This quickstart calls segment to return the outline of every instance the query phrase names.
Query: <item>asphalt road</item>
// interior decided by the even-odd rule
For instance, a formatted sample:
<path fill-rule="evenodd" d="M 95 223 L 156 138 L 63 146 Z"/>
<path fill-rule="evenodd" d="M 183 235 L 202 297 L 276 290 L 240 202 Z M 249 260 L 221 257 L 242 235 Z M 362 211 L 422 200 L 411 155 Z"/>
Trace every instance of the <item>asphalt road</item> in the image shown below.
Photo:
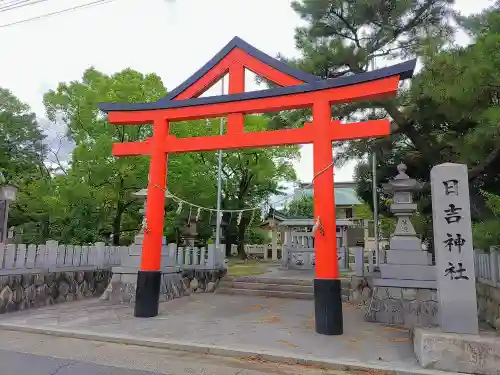
<path fill-rule="evenodd" d="M 0 375 L 346 375 L 350 372 L 327 370 L 307 366 L 280 364 L 260 361 L 249 358 L 230 358 L 183 352 L 170 351 L 161 349 L 59 337 L 38 334 L 0 330 Z M 356 375 L 363 375 L 359 371 Z"/>
<path fill-rule="evenodd" d="M 79 361 L 74 361 L 44 356 L 0 350 L 0 375 L 80 375 L 160 375 L 159 373 L 114 367 Z"/>

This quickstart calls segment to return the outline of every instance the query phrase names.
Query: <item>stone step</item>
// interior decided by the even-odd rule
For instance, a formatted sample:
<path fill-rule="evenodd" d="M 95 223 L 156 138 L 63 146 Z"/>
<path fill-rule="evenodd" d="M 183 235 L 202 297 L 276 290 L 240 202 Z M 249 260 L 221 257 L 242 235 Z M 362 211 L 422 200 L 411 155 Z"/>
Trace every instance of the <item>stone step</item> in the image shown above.
<path fill-rule="evenodd" d="M 284 291 L 288 292 L 292 292 L 313 293 L 313 286 L 307 285 L 298 285 L 276 284 L 253 283 L 247 282 L 237 282 L 227 281 L 224 279 L 219 283 L 219 288 L 249 289 L 258 290 Z"/>
<path fill-rule="evenodd" d="M 240 295 L 262 297 L 282 298 L 293 299 L 314 300 L 314 293 L 294 292 L 274 290 L 266 290 L 244 289 L 230 288 L 220 287 L 216 289 L 216 293 L 220 294 L 233 295 Z M 342 293 L 342 301 L 346 303 L 349 299 L 349 296 Z"/>
<path fill-rule="evenodd" d="M 292 285 L 309 286 L 313 286 L 313 281 L 308 279 L 297 279 L 279 278 L 265 277 L 243 276 L 227 276 L 221 281 L 236 282 L 252 283 L 267 284 Z"/>
<path fill-rule="evenodd" d="M 278 284 L 249 283 L 247 282 L 234 282 L 222 280 L 219 284 L 219 287 L 227 288 L 244 289 L 263 290 L 286 291 L 293 292 L 314 293 L 314 289 L 313 286 L 296 285 Z M 343 285 L 341 290 L 343 295 L 349 295 L 350 288 L 344 287 Z"/>
<path fill-rule="evenodd" d="M 216 292 L 219 294 L 238 295 L 268 297 L 281 298 L 298 299 L 313 300 L 314 298 L 313 293 L 295 292 L 284 291 L 274 290 L 266 290 L 244 289 L 219 287 Z"/>
<path fill-rule="evenodd" d="M 313 280 L 311 279 L 280 278 L 265 277 L 245 276 L 226 276 L 222 281 L 251 283 L 268 284 L 290 285 L 313 286 Z M 342 288 L 350 288 L 350 279 L 341 279 Z"/>

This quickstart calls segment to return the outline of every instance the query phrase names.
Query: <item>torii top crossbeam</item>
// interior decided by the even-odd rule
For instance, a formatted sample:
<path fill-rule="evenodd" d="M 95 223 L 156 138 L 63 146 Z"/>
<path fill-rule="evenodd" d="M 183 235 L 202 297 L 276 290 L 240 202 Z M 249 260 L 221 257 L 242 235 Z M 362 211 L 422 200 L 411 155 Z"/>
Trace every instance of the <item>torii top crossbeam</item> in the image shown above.
<path fill-rule="evenodd" d="M 376 97 L 389 94 L 395 94 L 399 80 L 411 77 L 415 66 L 415 60 L 410 61 L 377 70 L 345 77 L 323 80 L 318 77 L 293 68 L 265 54 L 236 36 L 228 45 L 191 77 L 157 102 L 125 104 L 119 103 L 104 103 L 100 105 L 101 110 L 108 113 L 109 122 L 115 124 L 139 124 L 152 123 L 159 117 L 169 121 L 178 121 L 225 116 L 229 114 L 249 114 L 310 107 L 317 101 L 325 100 L 332 104 L 337 104 Z M 211 147 L 207 149 L 206 136 L 180 140 L 171 135 L 165 145 L 165 151 L 169 153 L 265 146 L 302 143 L 312 143 L 312 132 L 306 128 L 280 131 L 265 134 L 253 133 L 251 138 L 243 129 L 241 120 L 238 126 L 230 126 L 236 121 L 229 121 L 228 132 L 232 137 L 213 136 L 209 138 Z M 387 135 L 388 122 L 384 120 L 361 123 L 354 125 L 339 125 L 336 130 L 332 126 L 332 140 L 344 140 L 369 136 L 378 136 Z M 244 68 L 248 69 L 283 87 L 244 93 Z M 117 156 L 150 154 L 150 139 L 145 142 L 123 143 L 116 144 L 113 153 Z M 229 71 L 230 85 L 228 95 L 205 97 L 198 97 Z"/>
<path fill-rule="evenodd" d="M 164 207 L 164 190 L 166 186 L 166 162 L 168 153 L 173 153 L 312 143 L 314 160 L 314 215 L 322 229 L 315 232 L 316 274 L 315 289 L 326 291 L 332 288 L 328 282 L 338 278 L 333 174 L 329 168 L 333 168 L 332 141 L 389 135 L 389 120 L 376 120 L 344 125 L 331 119 L 331 105 L 369 99 L 386 95 L 393 95 L 397 92 L 399 81 L 411 77 L 415 67 L 415 60 L 369 72 L 325 80 L 293 68 L 282 62 L 267 55 L 236 36 L 232 41 L 191 77 L 160 100 L 148 103 L 102 103 L 99 108 L 108 114 L 108 121 L 113 124 L 131 125 L 152 123 L 154 128 L 153 137 L 141 142 L 118 143 L 113 146 L 114 156 L 151 155 L 146 214 L 148 228 L 144 239 L 136 300 L 136 317 L 156 313 L 144 307 L 152 297 L 140 286 L 141 282 L 155 286 L 160 268 Z M 301 128 L 262 132 L 244 132 L 244 114 L 271 112 L 311 107 L 313 120 Z M 169 133 L 169 122 L 212 117 L 228 116 L 227 132 L 223 135 L 179 139 Z M 275 83 L 279 87 L 245 93 L 245 68 Z M 229 95 L 199 97 L 225 74 L 229 74 Z M 332 329 L 325 326 L 323 330 L 317 326 L 319 331 Z"/>

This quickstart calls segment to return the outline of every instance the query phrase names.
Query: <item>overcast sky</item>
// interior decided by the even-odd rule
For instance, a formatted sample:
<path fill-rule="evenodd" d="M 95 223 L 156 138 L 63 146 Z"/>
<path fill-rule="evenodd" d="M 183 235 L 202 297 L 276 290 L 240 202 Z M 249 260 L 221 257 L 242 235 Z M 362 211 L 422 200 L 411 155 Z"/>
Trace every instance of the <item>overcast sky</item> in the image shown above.
<path fill-rule="evenodd" d="M 281 53 L 287 56 L 297 55 L 293 40 L 294 29 L 301 21 L 291 8 L 288 0 L 116 0 L 105 4 L 15 25 L 5 26 L 14 22 L 95 1 L 91 0 L 42 0 L 37 4 L 10 11 L 0 11 L 0 86 L 8 88 L 23 101 L 29 104 L 39 117 L 45 116 L 41 97 L 47 90 L 55 88 L 60 81 L 79 80 L 84 70 L 92 65 L 105 73 L 113 73 L 129 67 L 144 73 L 154 72 L 162 78 L 167 88 L 171 90 L 204 64 L 232 38 L 236 35 L 272 56 Z M 302 146 L 302 159 L 296 166 L 298 177 L 305 182 L 312 179 L 312 146 Z M 456 8 L 465 14 L 476 12 L 491 4 L 492 0 L 456 0 Z M 335 180 L 340 181 L 352 180 L 354 162 L 335 171 Z M 247 77 L 247 84 L 250 90 L 256 88 L 251 77 Z M 14 0 L 0 0 L 0 6 L 10 2 Z M 49 129 L 54 134 L 61 129 Z"/>

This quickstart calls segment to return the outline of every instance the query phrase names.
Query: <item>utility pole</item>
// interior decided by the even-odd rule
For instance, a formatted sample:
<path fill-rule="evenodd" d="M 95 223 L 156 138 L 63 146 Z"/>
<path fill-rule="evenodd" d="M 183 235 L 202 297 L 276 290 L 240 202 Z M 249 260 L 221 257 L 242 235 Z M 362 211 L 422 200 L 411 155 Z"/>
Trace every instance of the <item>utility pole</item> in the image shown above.
<path fill-rule="evenodd" d="M 374 148 L 372 151 L 372 189 L 373 211 L 374 233 L 376 250 L 378 257 L 379 245 L 379 233 L 378 229 L 379 220 L 378 207 L 377 184 L 377 158 L 376 153 Z M 373 58 L 371 62 L 371 70 L 375 70 L 375 58 Z M 374 107 L 372 114 L 374 118 L 376 114 L 375 108 Z"/>
<path fill-rule="evenodd" d="M 377 183 L 377 161 L 376 154 L 373 150 L 372 155 L 372 191 L 373 207 L 374 229 L 374 233 L 376 250 L 379 251 L 379 241 L 378 224 L 379 220 L 378 209 Z"/>

